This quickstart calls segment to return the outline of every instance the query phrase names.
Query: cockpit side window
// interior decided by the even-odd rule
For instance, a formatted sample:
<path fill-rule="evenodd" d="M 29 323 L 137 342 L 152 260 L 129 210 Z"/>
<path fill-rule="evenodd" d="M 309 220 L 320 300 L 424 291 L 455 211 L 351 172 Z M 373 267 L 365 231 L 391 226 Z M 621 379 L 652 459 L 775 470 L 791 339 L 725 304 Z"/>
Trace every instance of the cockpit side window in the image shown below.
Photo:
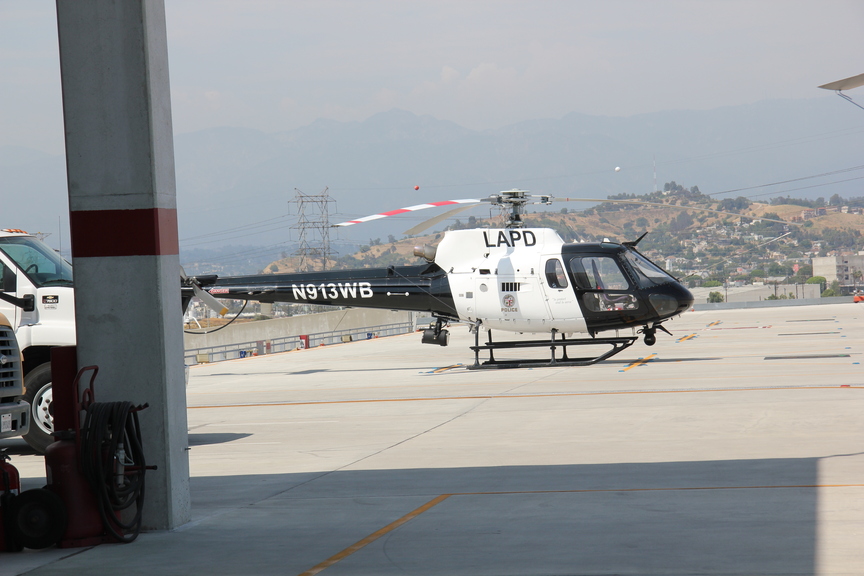
<path fill-rule="evenodd" d="M 595 312 L 615 312 L 625 310 L 636 310 L 639 305 L 635 295 L 629 292 L 631 285 L 615 258 L 607 256 L 586 256 L 579 258 L 573 258 L 569 263 L 579 290 L 585 291 L 581 298 L 588 311 Z"/>
<path fill-rule="evenodd" d="M 566 274 L 560 260 L 554 258 L 547 260 L 545 267 L 545 273 L 547 284 L 551 288 L 563 289 L 568 287 L 568 282 Z"/>
<path fill-rule="evenodd" d="M 580 288 L 587 290 L 630 290 L 630 284 L 614 258 L 606 256 L 590 256 L 592 257 L 574 258 L 571 262 L 571 266 Z"/>

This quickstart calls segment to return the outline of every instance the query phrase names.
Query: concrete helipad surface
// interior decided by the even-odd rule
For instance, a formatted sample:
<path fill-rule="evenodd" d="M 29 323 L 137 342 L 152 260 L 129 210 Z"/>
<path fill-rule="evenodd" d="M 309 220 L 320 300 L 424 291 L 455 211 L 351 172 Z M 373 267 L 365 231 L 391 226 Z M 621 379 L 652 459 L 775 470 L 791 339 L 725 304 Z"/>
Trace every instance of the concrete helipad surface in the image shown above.
<path fill-rule="evenodd" d="M 172 532 L 142 534 L 134 544 L 0 555 L 0 574 L 56 575 L 67 574 L 455 575 L 711 574 L 843 575 L 864 573 L 864 381 L 861 363 L 864 344 L 864 305 L 833 305 L 690 312 L 668 325 L 674 336 L 658 335 L 657 346 L 634 345 L 613 360 L 590 367 L 471 371 L 468 328 L 455 327 L 449 348 L 421 345 L 417 334 L 193 367 L 188 391 L 194 521 Z M 7 441 L 28 488 L 44 483 L 44 464 L 19 441 Z"/>

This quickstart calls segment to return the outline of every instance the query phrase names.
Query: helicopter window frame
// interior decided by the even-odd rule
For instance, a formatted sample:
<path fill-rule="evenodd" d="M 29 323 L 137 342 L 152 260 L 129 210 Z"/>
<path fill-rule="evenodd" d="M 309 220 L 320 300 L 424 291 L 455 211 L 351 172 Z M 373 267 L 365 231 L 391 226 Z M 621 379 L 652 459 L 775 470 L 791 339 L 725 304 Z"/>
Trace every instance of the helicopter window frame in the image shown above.
<path fill-rule="evenodd" d="M 545 268 L 545 276 L 547 284 L 550 288 L 562 290 L 568 288 L 569 284 L 563 264 L 558 258 L 551 258 L 546 261 Z"/>
<path fill-rule="evenodd" d="M 623 256 L 636 278 L 638 286 L 642 288 L 650 288 L 676 281 L 670 274 L 649 260 L 639 252 L 631 249 L 624 253 Z"/>
<path fill-rule="evenodd" d="M 575 257 L 570 261 L 570 267 L 579 289 L 590 291 L 615 292 L 626 292 L 633 289 L 632 282 L 621 263 L 612 255 L 586 255 Z"/>
<path fill-rule="evenodd" d="M 580 299 L 588 312 L 604 314 L 638 310 L 640 306 L 638 297 L 633 293 L 637 287 L 626 265 L 613 255 L 599 254 L 576 256 L 568 263 L 575 281 L 575 287 L 582 292 Z"/>

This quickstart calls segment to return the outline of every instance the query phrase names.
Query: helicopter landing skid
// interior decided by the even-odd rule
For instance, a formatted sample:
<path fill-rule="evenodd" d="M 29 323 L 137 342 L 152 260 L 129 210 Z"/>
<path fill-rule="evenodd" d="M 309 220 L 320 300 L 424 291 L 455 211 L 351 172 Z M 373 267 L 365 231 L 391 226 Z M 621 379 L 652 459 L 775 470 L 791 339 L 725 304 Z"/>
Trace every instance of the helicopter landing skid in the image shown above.
<path fill-rule="evenodd" d="M 553 331 L 551 341 L 533 340 L 492 342 L 491 329 L 488 333 L 488 342 L 483 345 L 479 345 L 479 329 L 475 334 L 475 345 L 469 348 L 475 352 L 475 361 L 473 365 L 466 367 L 471 370 L 482 369 L 499 369 L 533 367 L 582 366 L 590 365 L 607 359 L 621 352 L 633 344 L 639 338 L 636 336 L 600 338 L 587 338 L 568 340 L 562 335 L 561 339 L 557 340 Z M 541 348 L 547 346 L 550 350 L 550 359 L 517 359 L 495 360 L 493 351 L 523 348 Z M 611 349 L 602 354 L 592 357 L 570 358 L 567 353 L 567 347 L 585 345 L 609 345 Z M 489 350 L 489 359 L 481 363 L 479 355 L 481 350 Z M 556 358 L 556 351 L 559 347 L 563 351 L 560 358 Z"/>

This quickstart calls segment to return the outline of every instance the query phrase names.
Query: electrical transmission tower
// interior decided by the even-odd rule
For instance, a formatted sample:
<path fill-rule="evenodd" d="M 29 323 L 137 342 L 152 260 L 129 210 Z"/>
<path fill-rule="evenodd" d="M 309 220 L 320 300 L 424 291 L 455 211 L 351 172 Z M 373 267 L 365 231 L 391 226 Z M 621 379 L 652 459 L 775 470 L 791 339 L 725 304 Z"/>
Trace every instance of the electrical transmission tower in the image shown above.
<path fill-rule="evenodd" d="M 298 222 L 290 228 L 298 230 L 298 249 L 292 254 L 299 257 L 298 271 L 310 271 L 314 269 L 316 259 L 320 258 L 322 263 L 322 270 L 327 270 L 328 261 L 332 256 L 329 237 L 329 206 L 336 201 L 328 195 L 328 187 L 319 194 L 315 195 L 306 194 L 295 188 L 296 196 L 288 203 L 296 203 L 298 207 Z"/>

